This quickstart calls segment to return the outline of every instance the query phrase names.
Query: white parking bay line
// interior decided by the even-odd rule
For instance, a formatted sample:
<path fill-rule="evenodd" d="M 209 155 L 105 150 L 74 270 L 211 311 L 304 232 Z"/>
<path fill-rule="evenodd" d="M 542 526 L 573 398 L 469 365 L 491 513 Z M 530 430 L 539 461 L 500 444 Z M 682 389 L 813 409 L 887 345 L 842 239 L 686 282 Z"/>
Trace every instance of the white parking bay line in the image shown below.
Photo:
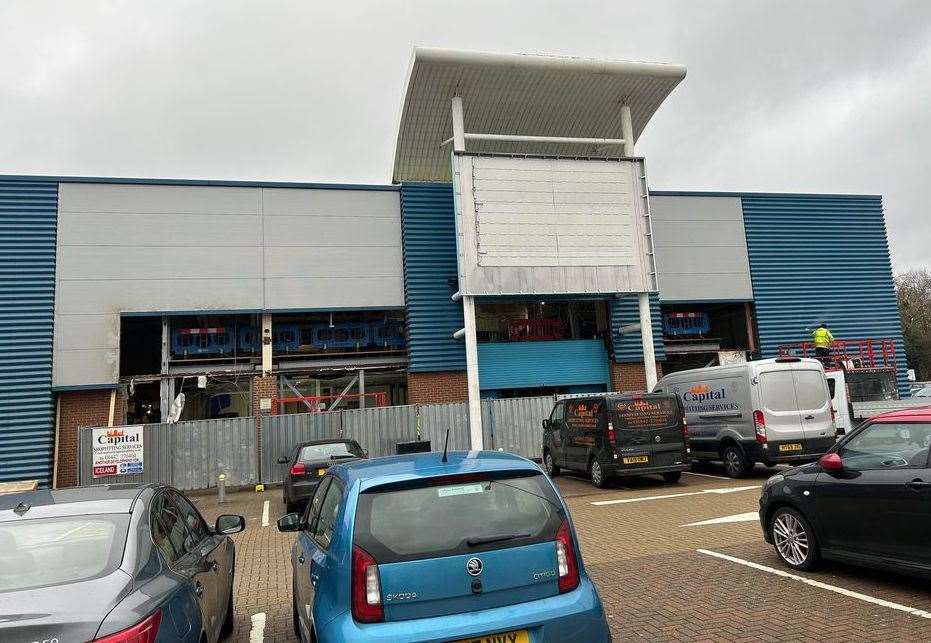
<path fill-rule="evenodd" d="M 769 567 L 714 551 L 698 549 L 697 552 L 707 555 L 786 578 L 798 581 L 811 586 L 840 594 L 844 596 L 907 613 L 922 618 L 931 619 L 931 612 L 888 601 L 836 586 L 827 584 L 781 570 Z"/>
<path fill-rule="evenodd" d="M 249 638 L 249 643 L 263 643 L 264 639 L 264 631 L 266 623 L 266 613 L 260 612 L 251 616 L 251 622 L 252 626 L 250 631 Z"/>
<path fill-rule="evenodd" d="M 269 526 L 269 516 L 270 502 L 267 500 L 265 500 L 263 505 L 262 520 L 262 526 L 265 527 Z"/>
<path fill-rule="evenodd" d="M 728 480 L 728 477 L 709 474 L 700 473 L 689 471 L 682 472 L 687 475 L 706 477 L 710 478 Z"/>
<path fill-rule="evenodd" d="M 600 501 L 594 501 L 589 504 L 598 506 L 622 504 L 683 497 L 707 494 L 727 494 L 755 489 L 759 489 L 762 485 L 754 485 L 740 487 L 713 489 L 708 489 L 700 491 L 644 497 L 628 498 L 614 500 Z"/>
<path fill-rule="evenodd" d="M 758 520 L 759 516 L 757 512 L 748 512 L 739 514 L 721 517 L 682 525 L 684 527 L 689 527 L 722 524 L 742 522 L 749 522 Z"/>

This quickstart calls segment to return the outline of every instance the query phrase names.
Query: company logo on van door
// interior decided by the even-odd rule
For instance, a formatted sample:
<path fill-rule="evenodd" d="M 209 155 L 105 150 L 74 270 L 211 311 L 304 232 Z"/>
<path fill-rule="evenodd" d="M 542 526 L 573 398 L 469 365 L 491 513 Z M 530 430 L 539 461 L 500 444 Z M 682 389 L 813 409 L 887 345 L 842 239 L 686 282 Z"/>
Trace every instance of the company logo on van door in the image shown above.
<path fill-rule="evenodd" d="M 713 389 L 704 383 L 690 387 L 683 396 L 683 400 L 687 402 L 703 402 L 709 400 L 722 400 L 727 398 L 725 388 Z"/>
<path fill-rule="evenodd" d="M 729 402 L 726 387 L 714 388 L 706 384 L 697 384 L 690 387 L 681 395 L 687 412 L 710 411 L 723 411 L 738 410 L 740 405 L 736 402 Z"/>

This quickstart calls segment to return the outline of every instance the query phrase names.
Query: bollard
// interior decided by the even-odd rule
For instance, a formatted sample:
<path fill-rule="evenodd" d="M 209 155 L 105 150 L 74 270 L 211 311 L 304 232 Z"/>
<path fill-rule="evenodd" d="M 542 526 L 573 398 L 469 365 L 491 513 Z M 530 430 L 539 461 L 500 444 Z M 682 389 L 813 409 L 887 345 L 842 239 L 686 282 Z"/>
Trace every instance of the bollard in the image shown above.
<path fill-rule="evenodd" d="M 218 477 L 218 504 L 223 504 L 225 501 L 226 474 L 222 473 Z"/>

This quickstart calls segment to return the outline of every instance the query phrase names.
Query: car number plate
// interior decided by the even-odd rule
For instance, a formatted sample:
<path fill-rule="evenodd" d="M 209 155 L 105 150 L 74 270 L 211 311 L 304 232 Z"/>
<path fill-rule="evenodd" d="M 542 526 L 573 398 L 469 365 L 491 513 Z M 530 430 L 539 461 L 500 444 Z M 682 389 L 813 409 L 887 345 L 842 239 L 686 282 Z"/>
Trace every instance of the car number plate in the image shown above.
<path fill-rule="evenodd" d="M 522 630 L 518 631 L 512 631 L 486 635 L 458 640 L 453 643 L 529 643 L 530 641 L 527 630 Z"/>
<path fill-rule="evenodd" d="M 783 444 L 779 445 L 779 451 L 783 452 L 802 451 L 802 445 L 799 443 L 791 443 L 787 444 Z"/>
<path fill-rule="evenodd" d="M 649 462 L 649 456 L 629 456 L 623 458 L 623 464 L 640 464 Z"/>
<path fill-rule="evenodd" d="M 317 475 L 320 476 L 324 476 L 326 472 L 326 469 L 322 468 L 321 468 L 317 470 Z"/>

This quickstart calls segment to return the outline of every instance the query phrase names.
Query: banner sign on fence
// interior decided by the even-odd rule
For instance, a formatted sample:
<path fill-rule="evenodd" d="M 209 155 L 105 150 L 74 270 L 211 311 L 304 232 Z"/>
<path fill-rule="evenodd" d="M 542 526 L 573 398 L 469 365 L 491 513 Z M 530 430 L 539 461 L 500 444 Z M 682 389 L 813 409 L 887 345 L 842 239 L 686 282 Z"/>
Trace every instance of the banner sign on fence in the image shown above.
<path fill-rule="evenodd" d="M 92 465 L 94 478 L 116 475 L 143 474 L 143 425 L 100 428 L 93 429 L 92 442 Z"/>

